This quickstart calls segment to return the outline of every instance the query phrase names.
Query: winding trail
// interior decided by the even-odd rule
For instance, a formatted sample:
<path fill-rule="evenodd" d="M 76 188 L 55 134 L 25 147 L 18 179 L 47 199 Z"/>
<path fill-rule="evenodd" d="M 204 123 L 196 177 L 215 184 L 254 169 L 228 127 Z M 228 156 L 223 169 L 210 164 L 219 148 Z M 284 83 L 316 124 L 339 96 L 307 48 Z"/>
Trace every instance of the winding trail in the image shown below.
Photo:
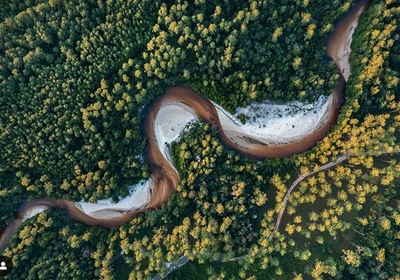
<path fill-rule="evenodd" d="M 300 176 L 292 183 L 285 196 L 282 202 L 283 206 L 278 215 L 273 232 L 272 232 L 269 237 L 269 241 L 270 239 L 271 241 L 275 234 L 278 230 L 281 222 L 282 217 L 285 211 L 289 197 L 294 188 L 303 180 L 310 176 L 337 165 L 344 161 L 348 160 L 352 155 L 348 152 L 346 152 L 346 153 L 338 157 L 336 160 L 321 166 L 318 170 L 307 173 Z M 378 156 L 390 154 L 395 154 L 400 153 L 400 150 L 394 150 L 396 151 L 387 152 L 383 152 L 379 153 L 375 152 L 367 152 L 363 153 L 363 155 L 368 156 Z"/>
<path fill-rule="evenodd" d="M 352 35 L 357 24 L 359 16 L 368 4 L 369 0 L 361 0 L 338 23 L 327 41 L 327 54 L 333 58 L 336 63 L 340 75 L 335 90 L 327 101 L 330 107 L 306 134 L 299 134 L 295 137 L 284 137 L 278 139 L 267 134 L 251 133 L 239 125 L 230 115 L 207 99 L 198 95 L 189 88 L 184 86 L 177 86 L 167 89 L 165 93 L 157 98 L 148 112 L 145 122 L 145 129 L 148 140 L 145 155 L 145 162 L 150 166 L 151 176 L 147 183 L 151 192 L 149 199 L 138 206 L 127 209 L 105 207 L 102 211 L 97 209 L 94 213 L 85 211 L 85 203 L 81 202 L 76 203 L 60 199 L 43 198 L 25 203 L 13 223 L 3 230 L 0 236 L 0 253 L 7 246 L 15 232 L 25 219 L 50 207 L 56 207 L 65 208 L 73 219 L 91 226 L 98 226 L 106 228 L 113 228 L 130 221 L 136 216 L 145 211 L 159 208 L 166 203 L 178 184 L 179 180 L 179 175 L 172 163 L 165 145 L 165 139 L 160 132 L 162 126 L 163 116 L 167 116 L 171 108 L 179 115 L 188 113 L 192 115 L 187 117 L 185 121 L 189 122 L 195 119 L 205 121 L 217 127 L 224 145 L 248 157 L 256 159 L 289 157 L 295 153 L 306 151 L 312 147 L 328 133 L 332 125 L 336 122 L 342 102 L 341 95 L 350 72 L 350 67 L 348 60 Z M 181 132 L 184 125 L 180 124 L 181 129 L 177 132 Z M 286 204 L 290 192 L 285 199 Z M 175 134 L 171 139 L 177 139 Z M 291 191 L 297 184 L 291 187 Z"/>
<path fill-rule="evenodd" d="M 281 222 L 283 216 L 286 209 L 287 203 L 291 193 L 297 185 L 305 179 L 315 174 L 328 169 L 348 160 L 351 157 L 361 155 L 359 154 L 355 155 L 346 152 L 333 161 L 321 166 L 320 169 L 301 175 L 292 183 L 285 196 L 282 202 L 281 201 L 282 206 L 275 223 L 274 229 L 270 235 L 269 234 L 268 240 L 271 241 L 279 229 Z M 367 156 L 379 156 L 391 154 L 399 154 L 400 150 L 394 150 L 390 152 L 365 152 L 361 154 Z M 248 254 L 247 254 L 223 260 L 221 259 L 222 262 L 232 262 L 237 261 L 248 258 L 251 256 Z M 260 246 L 255 254 L 258 254 L 267 247 Z"/>
<path fill-rule="evenodd" d="M 307 173 L 300 176 L 292 183 L 285 196 L 282 202 L 281 202 L 283 205 L 278 215 L 273 232 L 269 235 L 269 240 L 272 240 L 273 237 L 279 228 L 282 217 L 285 211 L 288 200 L 291 193 L 296 186 L 303 180 L 308 177 L 324 170 L 326 170 L 348 159 L 349 158 L 349 154 L 347 151 L 346 153 L 340 156 L 334 161 L 333 161 L 321 166 L 318 170 Z"/>

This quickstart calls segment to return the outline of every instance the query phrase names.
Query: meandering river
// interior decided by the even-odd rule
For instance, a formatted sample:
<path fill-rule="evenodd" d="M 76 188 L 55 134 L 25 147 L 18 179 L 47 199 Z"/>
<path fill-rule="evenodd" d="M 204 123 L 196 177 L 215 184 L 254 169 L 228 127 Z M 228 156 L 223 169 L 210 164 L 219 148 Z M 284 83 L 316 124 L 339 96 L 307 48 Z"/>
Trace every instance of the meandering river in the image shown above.
<path fill-rule="evenodd" d="M 151 177 L 152 191 L 148 204 L 141 209 L 127 212 L 117 217 L 105 219 L 95 218 L 85 213 L 72 202 L 60 199 L 43 198 L 28 202 L 23 205 L 15 219 L 8 227 L 3 230 L 0 236 L 0 254 L 7 247 L 12 237 L 26 217 L 33 215 L 32 211 L 53 207 L 65 208 L 73 219 L 91 226 L 100 226 L 106 228 L 113 228 L 129 221 L 142 212 L 161 207 L 168 199 L 174 191 L 179 181 L 179 175 L 172 163 L 165 155 L 160 147 L 164 143 L 159 143 L 155 130 L 157 117 L 161 110 L 169 105 L 177 106 L 182 109 L 191 112 L 196 118 L 207 122 L 218 127 L 223 145 L 237 151 L 245 156 L 257 159 L 271 157 L 287 157 L 300 152 L 306 151 L 312 147 L 328 133 L 331 127 L 336 121 L 343 102 L 343 93 L 345 84 L 350 74 L 350 68 L 348 59 L 353 31 L 363 10 L 367 7 L 369 0 L 361 0 L 352 8 L 335 24 L 334 29 L 327 41 L 327 54 L 335 61 L 339 74 L 339 78 L 330 100 L 330 108 L 320 123 L 309 134 L 288 142 L 272 144 L 253 134 L 249 135 L 240 130 L 229 127 L 225 118 L 212 102 L 194 92 L 190 88 L 183 86 L 177 86 L 167 89 L 165 93 L 157 98 L 149 111 L 145 121 L 145 129 L 148 140 L 145 156 L 145 162 L 151 167 Z"/>

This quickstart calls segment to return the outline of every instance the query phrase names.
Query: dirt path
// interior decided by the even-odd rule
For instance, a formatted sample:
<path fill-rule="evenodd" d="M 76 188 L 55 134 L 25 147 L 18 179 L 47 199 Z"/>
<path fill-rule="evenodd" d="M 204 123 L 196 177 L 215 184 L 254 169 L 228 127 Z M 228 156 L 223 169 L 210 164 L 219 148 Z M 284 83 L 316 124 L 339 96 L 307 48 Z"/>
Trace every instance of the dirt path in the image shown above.
<path fill-rule="evenodd" d="M 276 221 L 274 230 L 269 237 L 269 240 L 272 240 L 273 237 L 277 231 L 280 225 L 281 220 L 287 205 L 287 202 L 291 193 L 296 186 L 302 181 L 306 178 L 317 173 L 330 168 L 348 159 L 350 154 L 346 153 L 339 157 L 334 161 L 321 166 L 319 170 L 313 171 L 309 173 L 301 175 L 292 183 L 285 196 L 282 202 L 283 205 L 281 210 L 278 215 L 278 217 Z"/>
<path fill-rule="evenodd" d="M 320 169 L 301 175 L 292 183 L 285 196 L 281 203 L 283 204 L 281 209 L 276 220 L 273 232 L 269 235 L 268 240 L 271 241 L 279 229 L 281 222 L 283 216 L 286 209 L 287 203 L 291 193 L 297 185 L 307 178 L 315 174 L 328 169 L 337 165 L 347 160 L 351 157 L 356 155 L 352 155 L 347 152 L 340 156 L 334 161 L 328 163 L 320 167 Z M 368 152 L 362 154 L 368 156 L 378 156 L 392 154 L 399 154 L 400 150 L 397 150 L 389 152 L 383 152 L 379 153 L 375 152 Z M 226 261 L 230 262 L 237 261 L 250 257 L 249 253 L 236 257 L 225 260 L 221 260 L 224 262 Z M 256 254 L 260 253 L 260 252 L 266 248 L 263 247 L 259 247 Z"/>
<path fill-rule="evenodd" d="M 320 167 L 320 169 L 300 176 L 292 183 L 290 188 L 288 190 L 282 202 L 283 204 L 282 208 L 279 213 L 275 225 L 274 231 L 270 234 L 269 239 L 271 241 L 275 234 L 278 230 L 281 222 L 281 220 L 286 208 L 288 199 L 291 193 L 296 186 L 303 180 L 310 176 L 337 165 L 342 162 L 348 160 L 351 155 L 347 152 L 346 153 L 337 158 L 335 161 L 331 162 Z M 393 154 L 395 154 L 400 153 L 400 150 L 395 150 L 397 151 L 379 153 L 379 155 Z M 368 152 L 363 154 L 363 155 L 370 156 L 374 156 L 378 155 L 376 152 Z"/>

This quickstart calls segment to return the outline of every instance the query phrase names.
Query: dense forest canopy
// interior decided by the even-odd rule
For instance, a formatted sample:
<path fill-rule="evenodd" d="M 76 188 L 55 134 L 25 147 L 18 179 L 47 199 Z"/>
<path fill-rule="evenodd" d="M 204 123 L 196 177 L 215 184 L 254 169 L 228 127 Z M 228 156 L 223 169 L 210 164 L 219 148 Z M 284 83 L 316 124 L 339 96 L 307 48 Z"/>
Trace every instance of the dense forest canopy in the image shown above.
<path fill-rule="evenodd" d="M 343 3 L 333 12 L 328 5 L 320 7 L 311 5 L 306 1 L 292 7 L 290 2 L 276 10 L 270 2 L 258 2 L 217 5 L 200 1 L 191 6 L 186 2 L 172 4 L 137 1 L 130 3 L 114 1 L 106 4 L 95 1 L 70 2 L 51 1 L 47 3 L 26 3 L 27 9 L 19 11 L 20 6 L 9 6 L 11 16 L 5 15 L 0 27 L 2 56 L 0 69 L 2 94 L 0 104 L 3 113 L 0 117 L 2 132 L 0 140 L 2 150 L 0 175 L 3 188 L 27 198 L 46 196 L 94 201 L 100 198 L 127 194 L 124 185 L 148 177 L 148 167 L 141 163 L 145 142 L 140 128 L 143 122 L 143 109 L 167 86 L 181 83 L 189 85 L 202 94 L 229 109 L 245 105 L 252 100 L 291 100 L 299 98 L 313 99 L 322 94 L 330 94 L 337 78 L 333 64 L 323 55 L 324 43 L 333 23 L 350 5 Z"/>
<path fill-rule="evenodd" d="M 356 1 L 329 1 L 220 1 L 216 3 L 202 0 L 169 2 L 145 1 L 41 1 L 27 0 L 16 3 L 0 2 L 0 230 L 10 223 L 22 202 L 43 197 L 96 201 L 100 198 L 126 196 L 126 186 L 149 177 L 149 167 L 142 162 L 146 141 L 142 129 L 146 108 L 168 85 L 185 84 L 232 112 L 238 107 L 262 100 L 284 102 L 296 100 L 311 101 L 331 93 L 338 79 L 335 63 L 325 55 L 325 42 L 335 23 Z M 221 146 L 216 128 L 202 122 L 194 125 L 171 148 L 181 179 L 176 192 L 162 209 L 148 212 L 111 231 L 75 223 L 62 209 L 50 209 L 25 222 L 21 227 L 4 254 L 13 257 L 15 267 L 9 279 L 75 278 L 134 279 L 149 278 L 165 270 L 165 262 L 175 262 L 184 254 L 191 262 L 168 276 L 172 279 L 183 279 L 195 275 L 199 278 L 298 279 L 334 277 L 340 279 L 394 279 L 400 275 L 400 225 L 399 162 L 400 58 L 399 33 L 400 4 L 397 0 L 373 1 L 362 16 L 353 37 L 351 60 L 352 74 L 346 87 L 346 102 L 332 131 L 310 151 L 284 159 L 250 160 Z M 270 238 L 286 192 L 297 178 L 312 171 L 318 171 L 300 182 L 289 198 L 279 230 Z M 329 169 L 319 171 L 320 167 L 346 154 L 349 158 Z M 225 262 L 236 256 L 246 256 L 235 262 Z"/>

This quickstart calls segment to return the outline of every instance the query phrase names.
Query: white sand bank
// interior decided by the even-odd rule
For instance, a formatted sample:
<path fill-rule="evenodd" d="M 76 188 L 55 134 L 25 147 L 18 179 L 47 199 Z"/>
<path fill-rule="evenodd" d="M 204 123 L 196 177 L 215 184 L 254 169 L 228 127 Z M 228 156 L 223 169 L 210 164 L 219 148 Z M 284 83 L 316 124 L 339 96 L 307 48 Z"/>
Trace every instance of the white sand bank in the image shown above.
<path fill-rule="evenodd" d="M 358 20 L 360 15 L 361 15 L 365 8 L 362 4 L 358 8 L 354 16 L 350 18 L 345 20 L 345 23 L 337 27 L 339 29 L 334 36 L 337 36 L 333 47 L 331 51 L 328 51 L 328 55 L 330 55 L 335 61 L 342 74 L 347 82 L 351 73 L 351 68 L 349 58 L 351 51 L 351 45 L 353 38 L 353 34 L 358 24 Z M 342 34 L 347 34 L 343 37 Z"/>
<path fill-rule="evenodd" d="M 177 142 L 186 126 L 197 119 L 190 107 L 182 103 L 169 103 L 171 104 L 166 104 L 161 107 L 154 122 L 154 131 L 158 145 L 160 150 L 163 154 L 165 158 L 172 162 L 167 144 L 170 144 L 175 141 Z"/>
<path fill-rule="evenodd" d="M 137 184 L 128 187 L 129 191 L 129 195 L 127 197 L 123 198 L 117 203 L 113 203 L 111 199 L 100 200 L 96 203 L 80 202 L 75 202 L 75 205 L 83 212 L 92 217 L 97 218 L 113 218 L 118 217 L 128 211 L 133 210 L 139 209 L 145 206 L 148 202 L 150 198 L 150 190 L 152 186 L 151 178 L 147 181 L 143 180 Z"/>
<path fill-rule="evenodd" d="M 28 219 L 35 216 L 44 211 L 49 208 L 45 206 L 37 206 L 28 210 L 24 215 L 22 222 L 23 222 Z"/>
<path fill-rule="evenodd" d="M 218 105 L 214 103 L 217 109 L 219 117 L 227 135 L 233 140 L 239 134 L 247 136 L 263 143 L 277 145 L 296 141 L 310 134 L 321 126 L 325 121 L 330 112 L 332 100 L 332 95 L 328 97 L 320 96 L 316 102 L 310 103 L 304 103 L 296 101 L 283 104 L 278 104 L 267 101 L 256 103 L 252 103 L 245 107 L 241 107 L 237 109 L 234 115 L 231 114 Z M 242 114 L 246 117 L 246 121 L 243 125 L 237 117 Z"/>
<path fill-rule="evenodd" d="M 353 36 L 352 36 L 354 32 L 357 25 L 357 23 L 353 23 L 350 27 L 348 31 L 349 35 L 346 39 L 345 44 L 344 42 L 343 47 L 338 49 L 337 60 L 338 67 L 339 67 L 346 81 L 348 81 L 349 78 L 351 74 L 351 69 L 349 60 L 349 56 L 351 52 L 351 48 L 350 48 Z"/>

